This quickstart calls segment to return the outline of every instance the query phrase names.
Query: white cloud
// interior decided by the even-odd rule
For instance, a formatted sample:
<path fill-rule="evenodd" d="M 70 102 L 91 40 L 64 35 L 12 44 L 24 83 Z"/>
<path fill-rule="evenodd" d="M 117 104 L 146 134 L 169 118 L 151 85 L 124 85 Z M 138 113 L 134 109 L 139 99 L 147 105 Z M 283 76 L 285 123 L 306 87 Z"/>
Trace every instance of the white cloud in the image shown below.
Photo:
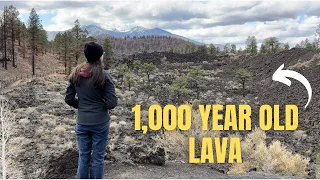
<path fill-rule="evenodd" d="M 260 44 L 265 38 L 273 36 L 277 37 L 284 42 L 289 42 L 292 47 L 298 42 L 306 38 L 314 39 L 314 32 L 318 24 L 320 24 L 320 2 L 312 1 L 209 1 L 205 2 L 201 1 L 177 1 L 173 3 L 171 1 L 165 0 L 163 1 L 42 1 L 20 2 L 3 2 L 0 7 L 5 5 L 12 4 L 17 7 L 21 14 L 29 14 L 32 7 L 35 8 L 38 14 L 44 14 L 53 13 L 57 15 L 51 20 L 55 23 L 43 27 L 47 30 L 53 31 L 70 29 L 73 25 L 74 21 L 78 18 L 82 25 L 96 24 L 108 29 L 119 29 L 124 30 L 137 25 L 149 28 L 159 27 L 168 30 L 173 33 L 188 37 L 195 40 L 218 44 L 234 43 L 242 47 L 247 36 L 255 35 Z"/>

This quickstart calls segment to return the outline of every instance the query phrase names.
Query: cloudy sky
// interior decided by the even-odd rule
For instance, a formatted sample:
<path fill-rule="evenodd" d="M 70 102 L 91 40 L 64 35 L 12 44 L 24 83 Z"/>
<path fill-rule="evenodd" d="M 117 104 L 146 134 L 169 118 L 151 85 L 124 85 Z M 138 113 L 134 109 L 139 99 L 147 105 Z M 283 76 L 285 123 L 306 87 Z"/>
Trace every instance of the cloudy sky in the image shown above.
<path fill-rule="evenodd" d="M 40 16 L 45 29 L 49 31 L 67 30 L 71 28 L 75 20 L 79 19 L 81 25 L 95 24 L 107 29 L 127 30 L 136 26 L 142 26 L 148 28 L 158 27 L 166 30 L 172 33 L 178 34 L 201 42 L 218 44 L 233 43 L 243 47 L 248 36 L 255 35 L 260 44 L 266 37 L 277 37 L 283 42 L 288 42 L 292 46 L 308 37 L 312 42 L 315 37 L 315 31 L 320 22 L 320 1 L 221 1 L 157 1 L 153 0 L 151 1 L 25 1 L 1 2 L 0 7 L 11 4 L 17 7 L 20 13 L 20 18 L 26 22 L 30 12 L 33 7 Z"/>

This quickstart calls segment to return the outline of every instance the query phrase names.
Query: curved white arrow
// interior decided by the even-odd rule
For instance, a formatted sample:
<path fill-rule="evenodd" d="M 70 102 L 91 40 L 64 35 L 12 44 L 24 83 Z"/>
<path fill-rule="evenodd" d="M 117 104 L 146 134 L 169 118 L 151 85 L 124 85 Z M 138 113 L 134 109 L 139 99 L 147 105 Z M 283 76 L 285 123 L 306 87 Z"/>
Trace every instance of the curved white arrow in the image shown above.
<path fill-rule="evenodd" d="M 304 108 L 306 108 L 311 100 L 312 94 L 312 89 L 310 84 L 308 80 L 302 75 L 297 72 L 289 70 L 283 70 L 284 66 L 284 64 L 282 64 L 274 73 L 272 77 L 272 80 L 280 82 L 285 84 L 289 86 L 291 86 L 291 82 L 287 77 L 293 78 L 297 80 L 303 84 L 306 88 L 308 93 L 308 101 Z"/>

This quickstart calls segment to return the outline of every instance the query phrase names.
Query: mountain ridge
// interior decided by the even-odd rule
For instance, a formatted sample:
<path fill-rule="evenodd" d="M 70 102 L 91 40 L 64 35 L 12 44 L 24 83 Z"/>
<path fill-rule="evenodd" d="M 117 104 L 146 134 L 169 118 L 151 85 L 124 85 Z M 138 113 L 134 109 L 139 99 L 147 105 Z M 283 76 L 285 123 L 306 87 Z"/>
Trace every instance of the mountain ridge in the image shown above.
<path fill-rule="evenodd" d="M 82 26 L 82 28 L 87 30 L 89 36 L 109 35 L 115 37 L 119 38 L 128 37 L 128 36 L 132 38 L 132 37 L 137 36 L 135 37 L 148 36 L 168 36 L 181 39 L 192 42 L 199 45 L 204 44 L 194 40 L 185 37 L 180 35 L 174 34 L 162 29 L 157 27 L 149 29 L 141 26 L 138 26 L 134 27 L 127 31 L 109 30 L 108 30 L 96 25 L 85 25 L 87 26 Z M 63 31 L 47 31 L 48 36 L 48 40 L 53 40 L 58 33 L 61 32 L 65 32 Z"/>

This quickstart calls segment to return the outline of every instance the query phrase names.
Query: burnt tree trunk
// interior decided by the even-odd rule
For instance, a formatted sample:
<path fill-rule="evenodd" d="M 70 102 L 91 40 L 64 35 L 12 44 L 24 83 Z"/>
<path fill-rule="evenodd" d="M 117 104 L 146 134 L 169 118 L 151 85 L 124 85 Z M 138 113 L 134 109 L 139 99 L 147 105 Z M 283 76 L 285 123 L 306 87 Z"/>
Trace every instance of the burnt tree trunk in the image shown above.
<path fill-rule="evenodd" d="M 15 67 L 16 67 L 15 60 L 15 47 L 14 43 L 15 39 L 14 34 L 14 29 L 12 25 L 12 42 L 11 40 L 12 44 L 12 66 Z"/>

